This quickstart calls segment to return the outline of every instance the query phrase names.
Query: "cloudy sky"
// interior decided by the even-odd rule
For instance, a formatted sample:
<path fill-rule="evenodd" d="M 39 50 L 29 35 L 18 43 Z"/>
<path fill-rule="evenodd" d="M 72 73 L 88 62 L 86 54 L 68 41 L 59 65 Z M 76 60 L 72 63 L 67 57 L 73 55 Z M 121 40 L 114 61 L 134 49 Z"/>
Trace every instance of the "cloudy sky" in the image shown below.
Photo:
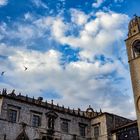
<path fill-rule="evenodd" d="M 124 40 L 127 38 L 128 24 L 135 13 L 139 15 L 140 11 L 139 9 L 140 1 L 138 0 L 60 0 L 0 0 L 0 72 L 5 71 L 4 75 L 0 76 L 0 91 L 3 88 L 7 88 L 9 92 L 13 89 L 16 89 L 17 94 L 20 92 L 25 95 L 39 97 L 37 96 L 42 96 L 49 101 L 53 98 L 55 103 L 76 108 L 80 107 L 81 109 L 85 110 L 89 104 L 96 110 L 102 109 L 103 111 L 122 115 L 131 118 L 135 118 L 135 114 L 128 62 Z M 25 72 L 24 67 L 28 68 Z"/>

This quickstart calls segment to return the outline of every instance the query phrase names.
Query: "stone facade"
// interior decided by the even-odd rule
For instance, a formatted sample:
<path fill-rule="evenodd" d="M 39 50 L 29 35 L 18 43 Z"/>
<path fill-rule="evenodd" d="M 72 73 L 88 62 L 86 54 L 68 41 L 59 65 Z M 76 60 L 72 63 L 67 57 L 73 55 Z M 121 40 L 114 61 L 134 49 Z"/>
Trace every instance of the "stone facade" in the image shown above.
<path fill-rule="evenodd" d="M 135 16 L 130 22 L 129 25 L 128 38 L 126 40 L 126 44 L 128 57 L 128 61 L 129 63 L 131 76 L 133 89 L 135 105 L 137 116 L 137 117 L 139 132 L 140 135 L 140 17 Z"/>
<path fill-rule="evenodd" d="M 80 109 L 76 110 L 53 104 L 53 100 L 52 103 L 44 102 L 42 96 L 37 99 L 27 97 L 20 94 L 16 95 L 14 90 L 8 94 L 5 89 L 0 93 L 0 140 L 109 140 L 113 139 L 111 132 L 115 127 L 123 125 L 132 121 L 123 117 L 105 112 L 100 111 L 96 112 L 90 107 L 85 111 L 81 111 Z"/>

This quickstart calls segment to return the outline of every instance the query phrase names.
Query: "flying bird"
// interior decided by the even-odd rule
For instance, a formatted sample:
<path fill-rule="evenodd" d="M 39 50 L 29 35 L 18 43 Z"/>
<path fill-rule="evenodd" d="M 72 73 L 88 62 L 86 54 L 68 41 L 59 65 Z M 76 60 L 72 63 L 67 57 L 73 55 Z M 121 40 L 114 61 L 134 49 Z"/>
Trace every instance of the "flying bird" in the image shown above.
<path fill-rule="evenodd" d="M 6 71 L 2 71 L 1 74 L 1 76 L 3 76 L 5 72 Z"/>
<path fill-rule="evenodd" d="M 25 72 L 28 68 L 24 66 L 24 70 Z"/>

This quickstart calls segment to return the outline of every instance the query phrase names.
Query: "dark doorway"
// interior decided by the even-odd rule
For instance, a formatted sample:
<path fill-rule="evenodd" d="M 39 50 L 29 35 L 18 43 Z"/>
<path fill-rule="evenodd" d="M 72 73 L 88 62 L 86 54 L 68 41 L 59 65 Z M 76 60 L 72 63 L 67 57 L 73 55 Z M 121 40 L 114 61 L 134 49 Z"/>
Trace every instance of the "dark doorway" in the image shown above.
<path fill-rule="evenodd" d="M 43 135 L 42 140 L 47 140 L 46 136 L 44 136 Z"/>
<path fill-rule="evenodd" d="M 47 136 L 47 140 L 53 140 L 53 137 L 51 136 Z"/>

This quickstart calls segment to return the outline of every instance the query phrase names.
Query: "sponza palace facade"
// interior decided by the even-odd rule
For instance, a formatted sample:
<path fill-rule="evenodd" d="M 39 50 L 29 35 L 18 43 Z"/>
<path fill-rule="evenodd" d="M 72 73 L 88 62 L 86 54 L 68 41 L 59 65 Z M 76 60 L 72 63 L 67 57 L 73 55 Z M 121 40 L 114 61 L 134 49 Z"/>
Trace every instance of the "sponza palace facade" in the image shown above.
<path fill-rule="evenodd" d="M 51 103 L 44 102 L 42 96 L 36 99 L 21 95 L 21 94 L 16 95 L 14 89 L 11 93 L 7 93 L 6 89 L 3 89 L 0 93 L 0 140 L 115 140 L 116 136 L 111 133 L 113 129 L 128 123 L 132 121 L 120 116 L 101 111 L 97 112 L 95 111 L 89 106 L 86 111 L 82 111 L 79 109 L 75 110 L 75 109 L 66 108 L 63 106 L 55 105 L 52 100 Z"/>

